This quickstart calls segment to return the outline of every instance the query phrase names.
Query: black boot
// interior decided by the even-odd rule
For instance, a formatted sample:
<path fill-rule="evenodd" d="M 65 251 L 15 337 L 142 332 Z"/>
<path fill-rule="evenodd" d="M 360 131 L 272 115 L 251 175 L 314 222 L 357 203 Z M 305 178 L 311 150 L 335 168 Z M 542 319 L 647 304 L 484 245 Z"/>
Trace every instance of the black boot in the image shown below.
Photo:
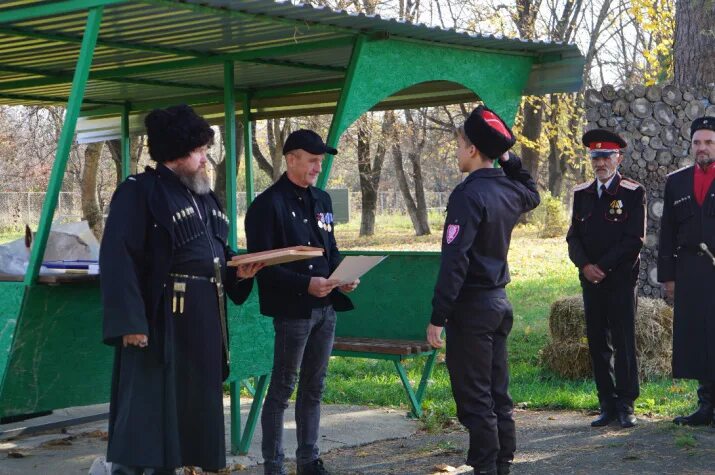
<path fill-rule="evenodd" d="M 297 475 L 329 475 L 329 473 L 324 467 L 322 459 L 319 458 L 309 463 L 304 465 L 299 465 L 297 468 Z"/>
<path fill-rule="evenodd" d="M 713 389 L 715 389 L 715 385 L 713 382 L 699 381 L 700 384 L 697 391 L 698 397 L 698 409 L 693 413 L 687 416 L 682 416 L 676 417 L 673 421 L 676 425 L 697 426 L 710 425 L 713 421 Z"/>
<path fill-rule="evenodd" d="M 497 465 L 497 475 L 509 475 L 510 473 L 511 463 L 507 462 L 498 462 Z"/>
<path fill-rule="evenodd" d="M 610 423 L 618 418 L 618 413 L 613 407 L 602 405 L 599 416 L 591 422 L 591 427 L 604 427 L 609 425 Z"/>
<path fill-rule="evenodd" d="M 630 428 L 636 426 L 637 420 L 634 414 L 634 405 L 632 401 L 626 401 L 622 400 L 618 402 L 618 417 L 621 428 Z"/>

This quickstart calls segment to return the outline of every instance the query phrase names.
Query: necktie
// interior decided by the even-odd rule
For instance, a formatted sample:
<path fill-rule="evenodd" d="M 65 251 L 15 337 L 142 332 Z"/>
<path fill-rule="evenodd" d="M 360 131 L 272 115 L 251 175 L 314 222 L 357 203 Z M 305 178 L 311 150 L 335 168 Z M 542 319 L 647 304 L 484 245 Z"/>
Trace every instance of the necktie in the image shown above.
<path fill-rule="evenodd" d="M 599 197 L 602 197 L 606 189 L 606 185 L 605 184 L 601 184 L 600 186 L 600 190 Z"/>

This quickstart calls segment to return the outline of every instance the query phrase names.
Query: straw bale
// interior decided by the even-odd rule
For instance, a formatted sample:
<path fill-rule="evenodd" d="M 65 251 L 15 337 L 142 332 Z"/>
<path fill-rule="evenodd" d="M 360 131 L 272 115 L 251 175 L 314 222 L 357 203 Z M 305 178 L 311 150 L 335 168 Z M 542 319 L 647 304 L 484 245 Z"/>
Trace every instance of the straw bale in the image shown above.
<path fill-rule="evenodd" d="M 572 378 L 582 378 L 592 376 L 587 344 L 582 296 L 573 296 L 556 301 L 552 306 L 549 323 L 551 340 L 541 352 L 542 363 L 563 377 Z M 636 352 L 639 364 L 640 378 L 645 380 L 671 375 L 672 343 L 672 326 L 673 310 L 661 299 L 639 298 L 635 324 L 636 340 Z"/>

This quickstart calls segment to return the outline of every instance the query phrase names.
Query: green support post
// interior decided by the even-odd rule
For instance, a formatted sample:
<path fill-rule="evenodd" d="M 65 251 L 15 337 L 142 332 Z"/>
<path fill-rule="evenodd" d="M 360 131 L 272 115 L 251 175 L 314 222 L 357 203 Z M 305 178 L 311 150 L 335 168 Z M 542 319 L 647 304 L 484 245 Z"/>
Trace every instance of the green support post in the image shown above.
<path fill-rule="evenodd" d="M 121 118 L 121 140 L 120 144 L 121 152 L 121 160 L 122 180 L 125 180 L 131 173 L 131 158 L 130 147 L 129 124 L 130 105 L 126 102 L 123 107 Z"/>
<path fill-rule="evenodd" d="M 253 143 L 252 134 L 251 101 L 251 96 L 246 94 L 243 100 L 242 118 L 245 161 L 246 206 L 248 208 L 252 203 L 254 196 L 254 187 L 253 166 L 252 147 Z"/>
<path fill-rule="evenodd" d="M 230 390 L 230 415 L 231 419 L 230 428 L 230 433 L 231 453 L 235 455 L 239 453 L 239 449 L 241 438 L 241 424 L 240 401 L 240 382 L 232 381 L 229 386 Z"/>
<path fill-rule="evenodd" d="M 246 425 L 238 447 L 238 454 L 244 455 L 248 453 L 250 446 L 258 420 L 258 418 L 268 387 L 269 375 L 263 375 L 259 377 L 255 390 L 255 396 L 248 415 Z"/>
<path fill-rule="evenodd" d="M 360 35 L 357 39 L 353 48 L 350 61 L 341 92 L 331 124 L 326 143 L 331 147 L 336 148 L 340 137 L 343 131 L 341 128 L 342 117 L 346 110 L 350 88 L 355 77 L 355 72 L 361 53 L 364 44 L 366 40 L 365 36 Z M 317 184 L 318 188 L 325 189 L 330 173 L 334 156 L 327 154 L 323 165 L 323 169 L 319 177 Z"/>
<path fill-rule="evenodd" d="M 229 232 L 229 245 L 234 251 L 237 247 L 237 222 L 236 189 L 237 170 L 236 159 L 236 143 L 235 90 L 234 64 L 231 60 L 224 63 L 224 114 L 225 126 L 224 130 L 225 136 L 226 199 L 226 212 L 229 218 L 230 225 Z"/>
<path fill-rule="evenodd" d="M 437 351 L 433 349 L 430 353 L 422 373 L 421 379 L 416 392 L 413 389 L 401 360 L 393 360 L 394 364 L 402 382 L 408 397 L 412 409 L 410 414 L 416 418 L 420 418 L 423 413 L 421 406 L 429 379 L 432 373 L 436 359 Z"/>
<path fill-rule="evenodd" d="M 28 286 L 35 283 L 41 266 L 66 166 L 74 136 L 77 121 L 80 110 L 98 36 L 102 19 L 103 7 L 99 6 L 89 10 L 78 60 L 76 66 L 62 130 L 41 214 L 39 226 L 35 237 L 24 282 Z"/>

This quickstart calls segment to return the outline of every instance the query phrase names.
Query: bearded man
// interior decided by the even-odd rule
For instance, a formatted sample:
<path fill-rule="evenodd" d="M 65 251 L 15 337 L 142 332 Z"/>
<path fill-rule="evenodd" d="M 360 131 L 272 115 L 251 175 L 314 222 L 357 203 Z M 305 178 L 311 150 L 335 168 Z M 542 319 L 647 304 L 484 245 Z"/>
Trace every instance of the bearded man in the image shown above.
<path fill-rule="evenodd" d="M 101 287 L 104 312 L 103 341 L 116 349 L 112 379 L 107 460 L 112 462 L 112 475 L 172 474 L 177 466 L 200 466 L 205 472 L 216 472 L 225 466 L 225 451 L 222 383 L 228 375 L 228 348 L 222 282 L 229 297 L 236 303 L 243 303 L 252 289 L 252 278 L 261 265 L 239 267 L 237 271 L 228 271 L 225 264 L 233 255 L 227 244 L 229 222 L 210 186 L 210 180 L 206 172 L 207 151 L 214 134 L 208 123 L 186 105 L 153 110 L 145 119 L 150 156 L 159 164 L 127 179 L 117 189 L 112 199 L 100 251 Z"/>
<path fill-rule="evenodd" d="M 675 418 L 674 424 L 695 426 L 713 424 L 713 406 L 715 399 L 715 300 L 712 295 L 715 284 L 715 190 L 713 183 L 715 171 L 715 117 L 709 116 L 694 120 L 691 126 L 691 152 L 695 159 L 695 164 L 671 173 L 666 180 L 663 211 L 659 241 L 658 266 L 658 280 L 662 282 L 667 296 L 674 299 L 673 356 L 672 364 L 674 378 L 698 379 L 698 409 L 692 414 Z"/>

